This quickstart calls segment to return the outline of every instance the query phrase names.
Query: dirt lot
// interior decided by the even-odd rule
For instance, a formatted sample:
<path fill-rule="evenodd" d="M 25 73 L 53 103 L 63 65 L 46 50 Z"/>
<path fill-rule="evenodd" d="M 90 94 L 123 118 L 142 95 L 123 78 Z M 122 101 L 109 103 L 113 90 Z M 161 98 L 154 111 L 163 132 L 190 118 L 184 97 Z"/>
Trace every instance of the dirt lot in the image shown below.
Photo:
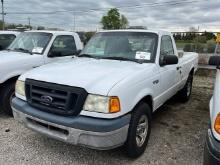
<path fill-rule="evenodd" d="M 14 120 L 0 113 L 0 165 L 11 164 L 75 164 L 94 164 L 98 165 L 109 164 L 131 164 L 166 165 L 198 165 L 202 164 L 203 151 L 203 147 L 205 136 L 209 121 L 209 117 L 208 104 L 213 90 L 214 74 L 210 77 L 205 77 L 200 72 L 195 78 L 192 97 L 190 101 L 184 104 L 176 101 L 175 97 L 154 114 L 153 119 L 153 125 L 151 137 L 145 154 L 136 160 L 128 159 L 123 152 L 123 149 L 117 149 L 109 151 L 97 151 L 85 148 L 65 144 L 37 134 L 25 128 Z M 208 75 L 210 76 L 209 70 Z"/>

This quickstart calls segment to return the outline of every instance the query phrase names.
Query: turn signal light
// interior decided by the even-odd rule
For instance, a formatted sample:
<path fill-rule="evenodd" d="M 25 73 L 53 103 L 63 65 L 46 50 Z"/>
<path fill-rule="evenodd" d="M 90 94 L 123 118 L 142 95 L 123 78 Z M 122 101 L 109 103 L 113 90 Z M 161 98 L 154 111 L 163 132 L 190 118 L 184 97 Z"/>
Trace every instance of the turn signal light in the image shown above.
<path fill-rule="evenodd" d="M 110 97 L 109 104 L 109 112 L 112 113 L 120 112 L 121 108 L 120 110 L 120 101 L 118 97 Z"/>
<path fill-rule="evenodd" d="M 214 128 L 217 133 L 220 134 L 220 114 L 218 114 L 215 121 Z"/>

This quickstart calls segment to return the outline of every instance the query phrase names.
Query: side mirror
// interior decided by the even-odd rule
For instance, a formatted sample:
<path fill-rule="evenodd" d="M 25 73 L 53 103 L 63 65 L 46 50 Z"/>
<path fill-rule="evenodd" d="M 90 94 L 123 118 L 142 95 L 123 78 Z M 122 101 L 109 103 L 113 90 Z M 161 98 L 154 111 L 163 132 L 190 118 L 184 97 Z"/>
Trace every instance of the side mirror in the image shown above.
<path fill-rule="evenodd" d="M 209 60 L 209 65 L 212 65 L 217 66 L 218 69 L 220 69 L 220 56 L 211 56 Z"/>
<path fill-rule="evenodd" d="M 50 53 L 49 51 L 48 57 L 61 57 L 62 55 L 63 54 L 59 51 L 51 51 Z"/>
<path fill-rule="evenodd" d="M 170 65 L 178 64 L 178 57 L 175 55 L 166 55 L 162 56 L 162 58 L 160 60 L 160 64 L 161 66 Z"/>
<path fill-rule="evenodd" d="M 82 50 L 77 50 L 75 54 L 75 55 L 79 55 L 80 54 Z"/>

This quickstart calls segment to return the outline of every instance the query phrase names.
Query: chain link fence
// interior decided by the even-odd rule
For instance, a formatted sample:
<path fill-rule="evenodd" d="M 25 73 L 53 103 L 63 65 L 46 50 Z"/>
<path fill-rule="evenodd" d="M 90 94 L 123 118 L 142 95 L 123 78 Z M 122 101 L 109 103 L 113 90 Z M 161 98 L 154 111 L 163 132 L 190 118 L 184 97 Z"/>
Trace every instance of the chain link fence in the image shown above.
<path fill-rule="evenodd" d="M 210 32 L 182 32 L 180 33 L 175 33 L 173 34 L 176 41 L 177 49 L 186 52 L 197 52 L 199 55 L 199 65 L 208 65 L 208 63 L 210 56 L 216 55 L 220 55 L 220 46 L 217 45 L 216 40 L 216 36 L 217 32 L 212 33 Z"/>

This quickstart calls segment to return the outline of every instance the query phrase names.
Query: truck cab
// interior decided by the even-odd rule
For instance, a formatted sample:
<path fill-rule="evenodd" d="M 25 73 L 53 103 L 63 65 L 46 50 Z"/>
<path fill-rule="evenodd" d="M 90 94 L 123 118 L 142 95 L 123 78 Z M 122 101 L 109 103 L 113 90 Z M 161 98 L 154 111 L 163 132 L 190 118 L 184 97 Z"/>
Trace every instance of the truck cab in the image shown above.
<path fill-rule="evenodd" d="M 81 145 L 96 149 L 105 150 L 115 148 L 120 146 L 124 146 L 129 156 L 134 158 L 140 156 L 145 150 L 150 136 L 151 128 L 152 113 L 155 111 L 170 98 L 178 93 L 182 101 L 188 101 L 190 97 L 192 88 L 193 76 L 198 64 L 198 54 L 194 53 L 186 53 L 181 57 L 179 57 L 173 37 L 171 33 L 166 31 L 128 29 L 130 30 L 118 30 L 98 32 L 88 43 L 82 51 L 80 55 L 66 62 L 61 61 L 38 68 L 26 73 L 19 77 L 16 87 L 16 97 L 12 101 L 13 114 L 15 119 L 34 131 L 59 140 L 76 145 Z"/>
<path fill-rule="evenodd" d="M 54 31 L 28 31 L 20 34 L 11 44 L 5 51 L 1 51 L 0 54 L 1 61 L 0 62 L 0 110 L 2 110 L 8 114 L 12 114 L 10 103 L 12 98 L 14 97 L 15 83 L 18 77 L 23 73 L 34 68 L 59 60 L 66 59 L 71 59 L 73 55 L 77 54 L 82 49 L 82 45 L 78 35 L 74 32 Z"/>

